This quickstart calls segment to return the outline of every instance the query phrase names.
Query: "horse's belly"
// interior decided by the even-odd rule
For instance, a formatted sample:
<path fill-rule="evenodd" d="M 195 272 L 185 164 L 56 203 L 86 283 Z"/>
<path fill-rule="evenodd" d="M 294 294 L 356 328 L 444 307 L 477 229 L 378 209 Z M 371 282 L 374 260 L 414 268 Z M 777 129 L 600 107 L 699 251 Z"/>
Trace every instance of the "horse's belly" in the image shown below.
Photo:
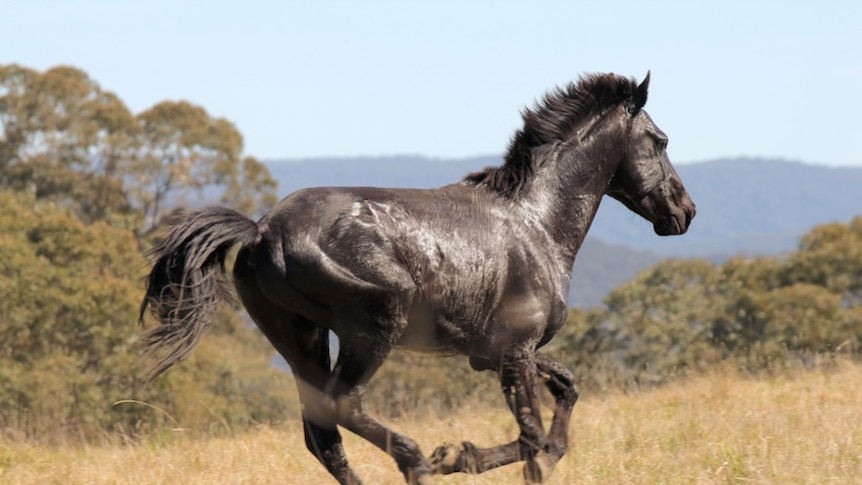
<path fill-rule="evenodd" d="M 423 302 L 413 305 L 408 314 L 408 323 L 397 345 L 421 351 L 456 353 L 481 357 L 493 357 L 499 354 L 500 347 L 515 342 L 538 346 L 545 344 L 558 331 L 565 319 L 566 306 L 558 291 L 525 291 L 508 294 L 499 301 L 482 294 L 466 292 L 457 296 L 450 294 L 450 301 L 433 303 Z"/>
<path fill-rule="evenodd" d="M 460 321 L 454 316 L 452 307 L 444 308 L 424 303 L 413 304 L 408 316 L 408 324 L 398 342 L 399 347 L 422 351 L 440 353 L 470 353 L 488 345 L 482 323 L 477 321 Z"/>

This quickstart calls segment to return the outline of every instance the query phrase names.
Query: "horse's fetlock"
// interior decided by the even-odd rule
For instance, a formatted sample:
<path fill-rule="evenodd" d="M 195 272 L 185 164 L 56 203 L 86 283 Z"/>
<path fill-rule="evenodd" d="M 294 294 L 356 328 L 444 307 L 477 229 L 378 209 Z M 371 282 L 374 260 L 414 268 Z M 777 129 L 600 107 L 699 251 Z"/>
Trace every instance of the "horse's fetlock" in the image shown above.
<path fill-rule="evenodd" d="M 536 455 L 528 459 L 525 464 L 523 472 L 526 484 L 537 484 L 542 483 L 549 478 L 555 466 L 559 459 L 543 451 L 539 451 Z"/>
<path fill-rule="evenodd" d="M 397 460 L 398 467 L 401 470 L 409 484 L 423 485 L 430 484 L 429 477 L 435 472 L 424 458 L 420 455 L 415 457 L 410 457 L 406 460 Z"/>

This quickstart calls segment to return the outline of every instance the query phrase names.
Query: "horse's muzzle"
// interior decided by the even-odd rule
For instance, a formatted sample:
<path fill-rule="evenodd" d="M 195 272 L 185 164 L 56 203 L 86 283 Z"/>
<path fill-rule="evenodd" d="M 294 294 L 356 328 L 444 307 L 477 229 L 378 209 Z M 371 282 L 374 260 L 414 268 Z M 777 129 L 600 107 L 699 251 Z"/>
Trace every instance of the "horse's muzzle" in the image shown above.
<path fill-rule="evenodd" d="M 687 232 L 692 220 L 696 214 L 696 207 L 687 194 L 683 197 L 683 201 L 678 207 L 671 207 L 669 213 L 664 217 L 654 223 L 654 230 L 658 235 L 662 236 L 681 235 Z"/>

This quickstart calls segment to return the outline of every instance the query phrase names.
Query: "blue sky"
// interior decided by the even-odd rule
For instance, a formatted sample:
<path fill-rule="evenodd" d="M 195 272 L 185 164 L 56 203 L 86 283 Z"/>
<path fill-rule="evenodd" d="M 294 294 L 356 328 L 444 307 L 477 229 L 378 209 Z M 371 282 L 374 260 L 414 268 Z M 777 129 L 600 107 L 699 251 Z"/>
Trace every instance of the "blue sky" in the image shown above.
<path fill-rule="evenodd" d="M 455 158 L 502 153 L 520 121 L 519 110 L 533 103 L 547 88 L 573 80 L 583 72 L 610 71 L 641 79 L 648 69 L 653 72 L 648 111 L 670 138 L 669 154 L 678 163 L 739 156 L 776 157 L 837 166 L 862 166 L 862 1 L 792 1 L 652 2 L 640 1 L 430 2 L 148 1 L 0 1 L 0 63 L 17 63 L 40 70 L 59 64 L 78 66 L 137 113 L 165 99 L 186 99 L 234 122 L 245 137 L 246 153 L 263 159 L 332 156 L 408 154 Z"/>

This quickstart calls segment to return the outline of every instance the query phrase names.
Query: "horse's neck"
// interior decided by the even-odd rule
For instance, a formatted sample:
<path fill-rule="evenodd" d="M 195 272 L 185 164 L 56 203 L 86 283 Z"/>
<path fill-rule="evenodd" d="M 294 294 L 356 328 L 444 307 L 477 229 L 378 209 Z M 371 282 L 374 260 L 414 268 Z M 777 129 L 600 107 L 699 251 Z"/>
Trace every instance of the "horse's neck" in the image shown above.
<path fill-rule="evenodd" d="M 617 166 L 617 160 L 621 160 L 623 147 L 616 143 L 609 143 L 597 136 L 570 148 L 567 153 L 558 152 L 553 163 L 539 173 L 525 202 L 535 207 L 539 221 L 557 245 L 561 262 L 569 270 L 595 216 L 602 198 L 606 192 Z"/>

